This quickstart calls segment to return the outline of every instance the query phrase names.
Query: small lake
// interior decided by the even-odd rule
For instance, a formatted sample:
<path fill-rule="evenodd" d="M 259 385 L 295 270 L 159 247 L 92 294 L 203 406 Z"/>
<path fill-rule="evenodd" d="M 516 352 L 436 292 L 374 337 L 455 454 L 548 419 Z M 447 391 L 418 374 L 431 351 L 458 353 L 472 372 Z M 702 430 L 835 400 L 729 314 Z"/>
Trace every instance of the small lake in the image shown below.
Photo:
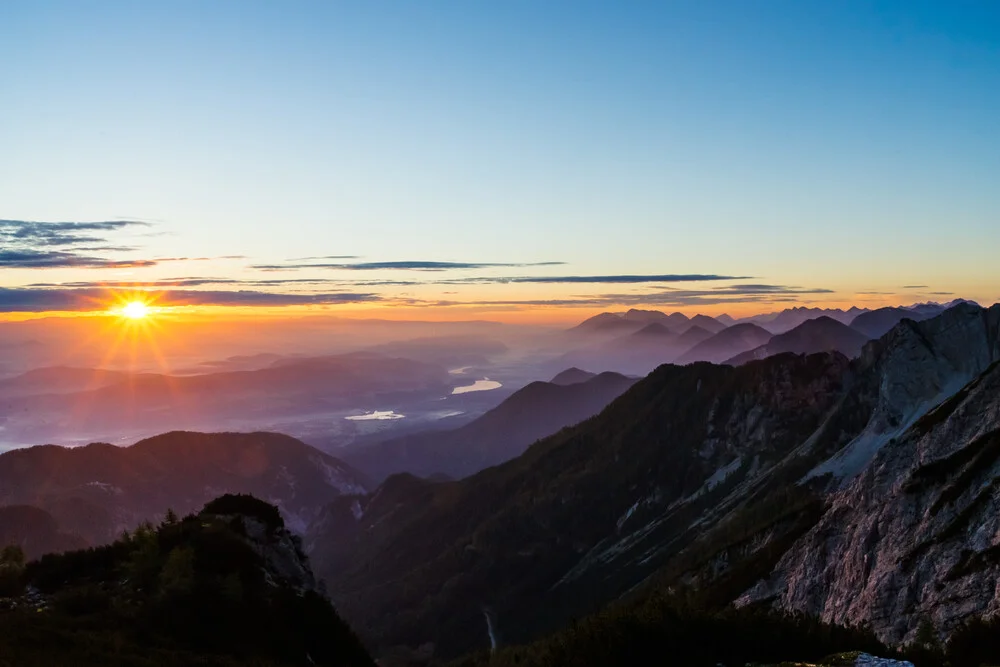
<path fill-rule="evenodd" d="M 484 377 L 482 380 L 477 380 L 472 384 L 455 388 L 452 392 L 452 395 L 456 395 L 474 392 L 494 390 L 503 387 L 502 383 Z"/>
<path fill-rule="evenodd" d="M 365 414 L 345 417 L 345 419 L 352 421 L 377 421 L 403 419 L 405 415 L 397 413 L 392 410 L 386 411 L 375 411 Z"/>

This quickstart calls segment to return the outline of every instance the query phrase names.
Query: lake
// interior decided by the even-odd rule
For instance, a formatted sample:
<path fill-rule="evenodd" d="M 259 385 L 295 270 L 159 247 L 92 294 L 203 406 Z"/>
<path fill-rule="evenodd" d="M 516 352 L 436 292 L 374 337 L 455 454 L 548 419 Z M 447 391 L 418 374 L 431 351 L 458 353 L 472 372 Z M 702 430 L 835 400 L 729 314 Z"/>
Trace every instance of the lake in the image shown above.
<path fill-rule="evenodd" d="M 452 395 L 456 395 L 473 392 L 494 390 L 503 387 L 502 383 L 484 377 L 482 380 L 478 380 L 473 383 L 474 384 L 458 387 L 452 390 Z"/>

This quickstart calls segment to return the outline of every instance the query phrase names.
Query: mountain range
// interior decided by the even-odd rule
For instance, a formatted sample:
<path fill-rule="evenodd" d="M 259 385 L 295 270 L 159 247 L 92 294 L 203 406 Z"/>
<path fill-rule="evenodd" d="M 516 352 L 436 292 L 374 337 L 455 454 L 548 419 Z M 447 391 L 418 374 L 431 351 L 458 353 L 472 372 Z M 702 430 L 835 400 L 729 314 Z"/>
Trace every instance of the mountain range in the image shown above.
<path fill-rule="evenodd" d="M 721 331 L 713 336 L 696 344 L 675 360 L 677 364 L 684 364 L 699 361 L 707 361 L 715 363 L 720 363 L 732 356 L 757 347 L 766 343 L 773 336 L 770 332 L 752 323 L 738 323 Z"/>
<path fill-rule="evenodd" d="M 461 428 L 391 439 L 337 459 L 291 437 L 270 433 L 166 433 L 123 448 L 99 444 L 76 448 L 42 446 L 0 454 L 0 542 L 19 544 L 31 556 L 66 550 L 82 555 L 58 562 L 59 576 L 103 551 L 70 551 L 107 542 L 150 519 L 174 525 L 164 511 L 195 512 L 221 493 L 251 493 L 275 506 L 257 510 L 304 536 L 303 546 L 338 611 L 375 651 L 444 661 L 474 652 L 534 642 L 529 648 L 503 651 L 496 664 L 602 664 L 655 636 L 741 637 L 737 657 L 771 655 L 744 651 L 753 635 L 840 638 L 829 646 L 929 646 L 927 637 L 986 637 L 991 626 L 974 624 L 1000 612 L 995 593 L 1000 563 L 1000 310 L 961 302 L 943 311 L 935 305 L 861 313 L 849 321 L 818 314 L 777 335 L 752 322 L 735 323 L 713 332 L 690 319 L 638 310 L 598 335 L 600 342 L 667 347 L 689 332 L 701 340 L 642 379 L 565 367 L 549 382 L 531 383 Z M 4 401 L 14 401 L 46 384 L 44 373 L 5 385 Z M 418 388 L 426 377 L 441 377 L 440 366 L 413 367 Z M 269 373 L 302 360 L 263 360 Z M 55 369 L 78 384 L 90 382 L 87 373 Z M 196 532 L 216 521 L 208 516 L 187 525 Z M 109 554 L 138 552 L 119 539 Z M 297 553 L 296 541 L 287 535 L 274 538 Z M 865 626 L 854 634 L 826 624 Z M 123 381 L 108 375 L 108 388 Z"/>
<path fill-rule="evenodd" d="M 762 345 L 725 361 L 726 364 L 737 365 L 756 359 L 761 359 L 783 353 L 808 354 L 825 351 L 837 351 L 850 358 L 858 357 L 864 345 L 871 337 L 853 327 L 826 316 L 816 318 L 807 320 L 787 332 L 775 335 Z"/>
<path fill-rule="evenodd" d="M 994 479 L 1000 477 L 1000 452 L 994 433 L 1000 413 L 1000 309 L 960 304 L 929 320 L 904 320 L 852 360 L 835 351 L 804 356 L 786 353 L 740 365 L 664 365 L 632 387 L 596 417 L 535 443 L 520 457 L 457 482 L 436 483 L 406 475 L 391 476 L 373 494 L 337 498 L 321 515 L 309 537 L 310 549 L 339 609 L 376 645 L 433 643 L 443 658 L 489 645 L 482 609 L 489 608 L 489 627 L 511 644 L 531 640 L 624 596 L 635 599 L 661 589 L 686 590 L 707 608 L 752 604 L 806 612 L 837 623 L 865 622 L 886 642 L 911 642 L 924 619 L 947 635 L 964 620 L 994 611 L 993 582 L 1000 572 Z"/>
<path fill-rule="evenodd" d="M 785 351 L 804 353 L 837 350 L 854 357 L 866 340 L 880 337 L 903 319 L 922 320 L 942 313 L 950 304 L 918 304 L 903 308 L 883 308 L 871 311 L 855 307 L 846 310 L 799 307 L 737 320 L 727 316 L 714 318 L 699 314 L 689 318 L 685 314 L 633 309 L 623 313 L 602 313 L 586 320 L 570 330 L 571 335 L 588 341 L 561 355 L 554 363 L 644 375 L 663 363 L 691 363 L 697 361 L 710 361 L 714 363 L 739 363 Z M 767 345 L 773 336 L 784 336 L 772 345 Z"/>

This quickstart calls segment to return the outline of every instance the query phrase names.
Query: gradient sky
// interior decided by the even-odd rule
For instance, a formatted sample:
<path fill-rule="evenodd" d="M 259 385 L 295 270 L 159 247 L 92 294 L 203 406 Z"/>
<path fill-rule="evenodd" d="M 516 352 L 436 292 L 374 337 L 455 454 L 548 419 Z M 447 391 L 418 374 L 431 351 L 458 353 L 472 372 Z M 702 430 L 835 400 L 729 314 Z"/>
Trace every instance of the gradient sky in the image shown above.
<path fill-rule="evenodd" d="M 359 307 L 418 306 L 427 318 L 529 310 L 557 318 L 567 302 L 592 310 L 642 304 L 689 311 L 746 313 L 801 303 L 877 305 L 965 297 L 992 304 L 1000 294 L 1000 2 L 849 1 L 503 2 L 57 2 L 8 0 L 0 4 L 0 216 L 24 237 L 22 221 L 144 221 L 149 225 L 106 229 L 85 244 L 60 243 L 67 252 L 121 261 L 200 257 L 145 266 L 34 268 L 13 252 L 12 234 L 0 240 L 0 311 L 79 308 L 72 291 L 104 282 L 207 278 L 230 281 L 186 286 L 211 296 L 177 295 L 179 302 L 259 305 L 339 301 Z M 288 265 L 418 262 L 394 267 L 280 268 Z M 423 262 L 454 262 L 460 266 L 429 272 Z M 265 296 L 227 298 L 222 292 L 240 289 Z M 576 282 L 531 282 L 538 277 L 569 277 Z M 691 275 L 725 279 L 673 281 Z"/>

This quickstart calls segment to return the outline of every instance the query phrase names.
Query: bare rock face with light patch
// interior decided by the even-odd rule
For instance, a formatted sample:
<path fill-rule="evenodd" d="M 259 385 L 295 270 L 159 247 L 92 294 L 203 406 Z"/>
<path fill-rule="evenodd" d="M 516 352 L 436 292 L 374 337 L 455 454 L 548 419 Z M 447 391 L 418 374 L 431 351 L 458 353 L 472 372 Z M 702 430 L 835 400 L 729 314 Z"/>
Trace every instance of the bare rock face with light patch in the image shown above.
<path fill-rule="evenodd" d="M 822 519 L 783 556 L 770 577 L 754 586 L 740 601 L 771 600 L 779 607 L 804 611 L 839 624 L 867 622 L 885 641 L 912 641 L 918 623 L 926 618 L 945 634 L 967 618 L 1000 611 L 997 582 L 1000 577 L 1000 369 L 997 336 L 1000 307 L 986 311 L 962 306 L 933 321 L 898 327 L 884 343 L 888 345 L 878 407 L 869 429 L 894 429 L 900 434 L 884 443 L 860 472 L 829 498 L 829 506 Z M 919 408 L 941 392 L 954 395 L 930 411 Z M 970 381 L 955 392 L 956 383 L 966 378 Z"/>

